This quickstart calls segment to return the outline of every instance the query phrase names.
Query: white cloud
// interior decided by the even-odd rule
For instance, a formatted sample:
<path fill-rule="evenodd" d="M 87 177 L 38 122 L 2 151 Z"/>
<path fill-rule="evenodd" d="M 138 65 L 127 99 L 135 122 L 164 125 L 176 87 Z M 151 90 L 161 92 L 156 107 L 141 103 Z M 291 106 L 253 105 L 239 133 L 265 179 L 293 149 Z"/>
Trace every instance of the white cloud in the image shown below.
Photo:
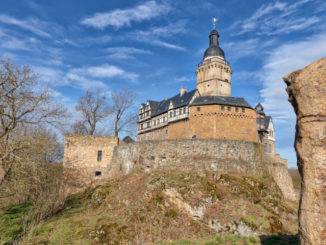
<path fill-rule="evenodd" d="M 103 13 L 97 13 L 93 16 L 85 19 L 81 21 L 81 25 L 82 24 L 93 27 L 99 29 L 103 29 L 108 26 L 112 26 L 118 29 L 124 26 L 130 26 L 132 22 L 139 22 L 151 19 L 167 13 L 170 11 L 170 6 L 166 3 L 162 3 L 160 4 L 155 1 L 149 1 L 139 5 L 133 8 L 123 9 L 117 9 L 109 12 Z"/>
<path fill-rule="evenodd" d="M 64 77 L 64 81 L 68 86 L 68 84 L 73 87 L 80 88 L 85 90 L 89 88 L 95 89 L 93 88 L 107 89 L 106 80 L 114 78 L 121 78 L 129 82 L 134 83 L 138 82 L 139 75 L 135 73 L 126 71 L 119 67 L 107 64 L 104 64 L 100 66 L 93 66 L 78 68 L 74 68 L 69 70 Z"/>
<path fill-rule="evenodd" d="M 285 90 L 286 86 L 282 79 L 282 77 L 295 70 L 303 68 L 315 61 L 326 56 L 326 33 L 316 35 L 312 36 L 302 41 L 287 43 L 280 46 L 271 51 L 259 75 L 260 79 L 263 84 L 263 88 L 260 93 L 264 101 L 263 101 L 265 109 L 273 116 L 273 120 L 276 122 L 295 121 L 295 115 L 292 107 L 288 101 L 288 96 Z"/>
<path fill-rule="evenodd" d="M 251 57 L 256 56 L 261 56 L 264 51 L 265 53 L 264 49 L 273 45 L 276 41 L 275 39 L 271 39 L 267 40 L 264 41 L 258 38 L 251 38 L 253 39 L 234 41 L 228 42 L 223 45 L 223 49 L 225 49 L 227 56 L 230 60 L 234 60 L 249 56 Z"/>
<path fill-rule="evenodd" d="M 105 51 L 109 53 L 108 58 L 121 59 L 133 59 L 135 54 L 152 54 L 152 52 L 148 50 L 140 49 L 132 47 L 110 47 L 112 48 L 107 48 Z"/>
<path fill-rule="evenodd" d="M 160 46 L 176 50 L 179 50 L 184 51 L 185 49 L 184 47 L 169 43 L 161 39 L 164 38 L 170 38 L 175 36 L 176 35 L 182 34 L 186 33 L 186 27 L 185 29 L 186 21 L 177 21 L 179 22 L 169 24 L 169 25 L 158 27 L 154 27 L 147 30 L 146 31 L 140 30 L 127 34 L 133 36 L 136 41 L 148 43 L 153 45 Z"/>
<path fill-rule="evenodd" d="M 195 81 L 195 77 L 193 76 L 182 76 L 181 77 L 177 77 L 173 80 L 177 83 L 188 82 L 192 81 L 190 82 L 194 82 Z"/>
<path fill-rule="evenodd" d="M 262 6 L 250 17 L 244 20 L 240 20 L 235 22 L 230 28 L 234 30 L 234 35 L 240 35 L 246 33 L 251 33 L 253 32 L 258 35 L 271 35 L 285 33 L 289 33 L 294 31 L 303 30 L 321 21 L 321 19 L 315 16 L 305 17 L 299 14 L 298 10 L 300 6 L 304 5 L 306 3 L 310 0 L 301 0 L 294 3 L 288 3 L 276 1 L 272 3 L 266 4 Z"/>
<path fill-rule="evenodd" d="M 26 30 L 30 31 L 35 34 L 42 37 L 49 38 L 52 36 L 47 32 L 43 30 L 41 30 L 41 27 L 48 25 L 47 23 L 43 22 L 36 18 L 30 18 L 27 20 L 20 20 L 9 16 L 5 14 L 0 14 L 0 22 L 10 25 L 14 25 Z"/>
<path fill-rule="evenodd" d="M 60 86 L 64 85 L 63 79 L 64 73 L 60 70 L 48 67 L 40 66 L 33 66 L 32 68 L 33 70 L 39 78 L 40 80 L 50 84 L 53 86 Z"/>
<path fill-rule="evenodd" d="M 112 37 L 108 35 L 103 35 L 105 36 L 95 37 L 91 37 L 85 38 L 84 37 L 83 42 L 88 45 L 95 44 L 101 44 L 109 42 L 112 40 Z"/>

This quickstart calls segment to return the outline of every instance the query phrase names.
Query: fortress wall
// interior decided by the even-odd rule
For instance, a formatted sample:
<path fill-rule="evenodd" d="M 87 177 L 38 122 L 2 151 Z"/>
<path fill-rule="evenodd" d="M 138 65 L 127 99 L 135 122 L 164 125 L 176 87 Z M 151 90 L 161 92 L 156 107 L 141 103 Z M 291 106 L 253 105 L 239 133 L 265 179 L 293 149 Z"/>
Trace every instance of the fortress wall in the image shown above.
<path fill-rule="evenodd" d="M 221 110 L 221 105 L 200 105 L 202 106 L 192 106 L 190 109 L 190 138 L 195 134 L 197 138 L 202 138 L 207 139 L 212 138 L 217 139 L 221 139 L 240 140 L 256 142 L 257 141 L 256 118 L 256 114 L 255 110 L 249 108 L 245 108 L 245 112 L 242 112 L 242 108 L 238 106 L 238 112 L 236 112 L 236 107 L 230 106 L 232 111 L 228 111 L 228 106 L 224 106 L 224 111 Z M 196 110 L 199 107 L 200 111 Z"/>
<path fill-rule="evenodd" d="M 112 161 L 108 169 L 108 175 L 112 177 L 127 174 L 134 170 L 138 170 L 149 171 L 154 168 L 158 168 L 166 166 L 172 167 L 193 168 L 200 170 L 208 170 L 221 171 L 226 173 L 233 172 L 263 175 L 267 173 L 271 174 L 276 182 L 279 186 L 284 196 L 289 199 L 294 199 L 295 197 L 292 180 L 288 172 L 287 161 L 276 156 L 271 155 L 267 156 L 263 155 L 262 147 L 259 143 L 244 141 L 209 139 L 181 139 L 177 140 L 169 140 L 149 141 L 135 142 L 119 146 L 114 149 Z"/>
<path fill-rule="evenodd" d="M 113 157 L 109 172 L 110 176 L 126 174 L 135 169 L 145 170 L 165 166 L 181 166 L 186 168 L 188 166 L 194 166 L 200 169 L 208 169 L 225 171 L 252 172 L 256 173 L 263 170 L 261 158 L 261 148 L 260 144 L 251 142 L 241 141 L 206 139 L 181 139 L 177 140 L 171 140 L 149 141 L 136 142 L 124 145 L 120 145 L 114 149 Z"/>
<path fill-rule="evenodd" d="M 105 175 L 107 172 L 107 168 L 111 162 L 114 148 L 118 143 L 117 137 L 105 136 L 79 135 L 65 135 L 65 146 L 63 166 L 64 176 L 64 183 L 66 184 L 66 188 L 70 188 L 72 190 L 66 190 L 69 194 L 103 182 L 109 177 Z M 102 156 L 101 161 L 98 161 L 98 151 L 102 151 Z M 95 171 L 101 172 L 101 176 L 95 176 Z"/>
<path fill-rule="evenodd" d="M 189 131 L 189 120 L 183 120 L 175 122 L 169 124 L 169 139 L 181 139 L 190 138 Z"/>
<path fill-rule="evenodd" d="M 166 126 L 150 131 L 140 134 L 138 134 L 138 141 L 150 140 L 161 139 L 167 139 L 168 137 L 168 126 Z"/>

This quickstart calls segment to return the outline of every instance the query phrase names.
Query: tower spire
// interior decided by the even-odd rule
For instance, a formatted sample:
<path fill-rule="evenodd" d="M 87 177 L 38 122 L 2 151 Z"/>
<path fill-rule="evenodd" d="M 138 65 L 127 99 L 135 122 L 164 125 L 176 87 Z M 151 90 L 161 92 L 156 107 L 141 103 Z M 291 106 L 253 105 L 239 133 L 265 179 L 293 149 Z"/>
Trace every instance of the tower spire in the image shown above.
<path fill-rule="evenodd" d="M 213 24 L 213 28 L 215 31 L 216 27 L 216 23 L 218 20 L 218 19 L 214 17 L 212 20 Z"/>

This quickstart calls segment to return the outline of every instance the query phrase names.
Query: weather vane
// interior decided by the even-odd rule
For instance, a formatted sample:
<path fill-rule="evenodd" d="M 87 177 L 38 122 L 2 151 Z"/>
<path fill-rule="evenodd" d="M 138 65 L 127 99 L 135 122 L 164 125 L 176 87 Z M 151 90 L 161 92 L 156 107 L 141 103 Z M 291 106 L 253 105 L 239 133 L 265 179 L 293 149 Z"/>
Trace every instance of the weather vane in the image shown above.
<path fill-rule="evenodd" d="M 213 22 L 213 29 L 215 29 L 216 23 L 218 20 L 218 19 L 214 17 L 212 20 Z"/>

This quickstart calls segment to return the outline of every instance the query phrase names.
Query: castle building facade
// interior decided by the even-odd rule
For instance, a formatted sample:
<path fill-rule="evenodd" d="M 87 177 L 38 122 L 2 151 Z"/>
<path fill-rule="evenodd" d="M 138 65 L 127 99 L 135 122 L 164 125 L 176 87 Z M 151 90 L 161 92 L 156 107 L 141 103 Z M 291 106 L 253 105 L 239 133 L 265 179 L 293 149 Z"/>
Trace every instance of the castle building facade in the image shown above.
<path fill-rule="evenodd" d="M 239 140 L 263 143 L 267 152 L 274 153 L 275 142 L 274 129 L 271 117 L 265 116 L 262 105 L 260 103 L 253 109 L 243 97 L 231 97 L 231 80 L 232 70 L 229 62 L 226 60 L 224 52 L 219 45 L 219 34 L 214 28 L 209 35 L 209 45 L 204 54 L 203 59 L 198 65 L 196 70 L 197 84 L 196 89 L 191 91 L 187 92 L 185 88 L 181 88 L 178 94 L 170 98 L 159 101 L 149 100 L 140 106 L 137 129 L 139 141 L 146 140 L 177 139 L 189 139 L 193 138 L 208 139 L 216 139 Z"/>

